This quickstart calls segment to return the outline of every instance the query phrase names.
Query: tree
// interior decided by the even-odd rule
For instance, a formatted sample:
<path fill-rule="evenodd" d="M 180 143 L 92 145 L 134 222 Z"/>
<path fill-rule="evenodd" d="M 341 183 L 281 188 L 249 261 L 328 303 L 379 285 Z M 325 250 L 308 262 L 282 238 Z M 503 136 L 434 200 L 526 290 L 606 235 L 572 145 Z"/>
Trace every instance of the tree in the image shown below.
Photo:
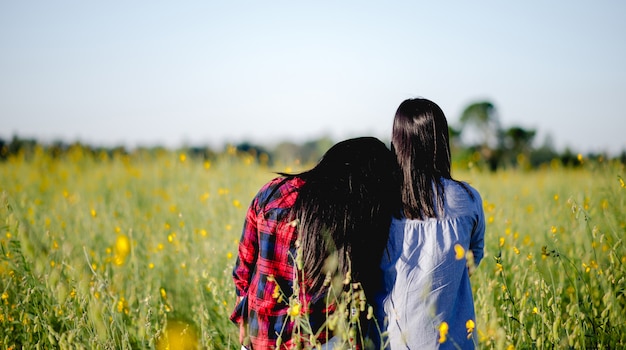
<path fill-rule="evenodd" d="M 488 101 L 474 102 L 464 109 L 460 119 L 461 129 L 461 134 L 471 148 L 475 148 L 480 154 L 482 159 L 487 162 L 492 170 L 496 169 L 498 165 L 503 142 L 500 124 L 494 104 Z"/>
<path fill-rule="evenodd" d="M 532 149 L 532 143 L 536 134 L 536 131 L 531 129 L 526 129 L 520 126 L 514 126 L 507 129 L 504 133 L 504 152 L 509 163 L 520 165 L 524 162 L 528 163 Z"/>

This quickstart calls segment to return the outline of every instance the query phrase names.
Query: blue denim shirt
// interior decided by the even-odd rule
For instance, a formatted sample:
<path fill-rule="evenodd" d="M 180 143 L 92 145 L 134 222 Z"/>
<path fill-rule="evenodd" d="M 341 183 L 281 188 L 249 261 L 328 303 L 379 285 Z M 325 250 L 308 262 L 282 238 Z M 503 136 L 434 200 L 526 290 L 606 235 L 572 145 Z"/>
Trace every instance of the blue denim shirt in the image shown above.
<path fill-rule="evenodd" d="M 485 223 L 481 197 L 475 189 L 466 184 L 462 185 L 451 180 L 444 179 L 444 212 L 436 219 L 418 220 L 394 219 L 391 224 L 389 241 L 381 265 L 384 272 L 384 291 L 380 300 L 387 318 L 387 327 L 390 349 L 474 349 L 476 342 L 476 329 L 468 338 L 467 320 L 476 322 L 472 292 L 467 264 L 467 252 L 472 252 L 474 265 L 478 265 L 483 256 Z M 444 322 L 448 323 L 448 331 L 445 341 L 441 342 L 439 327 Z"/>

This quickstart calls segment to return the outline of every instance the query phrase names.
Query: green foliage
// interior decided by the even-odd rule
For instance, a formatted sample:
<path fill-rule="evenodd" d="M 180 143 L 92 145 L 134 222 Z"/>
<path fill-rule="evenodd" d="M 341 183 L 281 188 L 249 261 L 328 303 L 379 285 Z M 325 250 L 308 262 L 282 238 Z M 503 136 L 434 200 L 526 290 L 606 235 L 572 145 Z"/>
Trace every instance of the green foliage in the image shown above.
<path fill-rule="evenodd" d="M 9 154 L 0 168 L 0 348 L 149 349 L 181 348 L 238 349 L 238 329 L 228 319 L 236 301 L 231 276 L 246 207 L 258 189 L 278 171 L 299 171 L 284 164 L 270 168 L 252 155 L 230 148 L 224 153 L 201 158 L 165 150 L 129 154 L 125 152 L 90 152 L 76 145 L 57 155 L 35 146 L 30 153 Z M 510 170 L 487 173 L 475 168 L 466 171 L 456 168 L 454 176 L 472 183 L 483 195 L 487 224 L 485 259 L 472 275 L 477 314 L 476 333 L 482 348 L 623 348 L 626 344 L 626 249 L 623 241 L 626 231 L 626 193 L 623 164 L 611 162 L 593 162 L 578 156 L 579 167 L 573 168 L 554 164 L 537 171 Z M 356 309 L 363 313 L 361 293 L 341 279 L 337 287 L 349 302 L 338 316 Z M 350 341 L 355 319 L 349 318 L 336 319 L 343 340 Z M 293 311 L 302 335 L 308 335 L 305 315 Z"/>
<path fill-rule="evenodd" d="M 487 177 L 475 177 L 475 185 L 482 191 L 487 219 L 487 242 L 485 259 L 472 278 L 476 299 L 479 341 L 486 348 L 502 349 L 508 347 L 518 349 L 551 348 L 623 348 L 626 344 L 626 250 L 623 239 L 626 229 L 626 222 L 622 214 L 626 206 L 626 187 L 614 177 L 615 172 L 623 173 L 623 166 L 617 165 L 588 170 L 553 169 L 529 173 L 503 172 Z"/>

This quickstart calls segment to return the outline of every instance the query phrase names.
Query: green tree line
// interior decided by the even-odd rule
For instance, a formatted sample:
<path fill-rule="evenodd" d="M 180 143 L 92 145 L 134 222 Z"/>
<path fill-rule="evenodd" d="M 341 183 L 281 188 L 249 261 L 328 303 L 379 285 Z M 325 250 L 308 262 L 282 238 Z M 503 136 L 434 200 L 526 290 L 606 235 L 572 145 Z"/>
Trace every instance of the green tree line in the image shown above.
<path fill-rule="evenodd" d="M 496 106 L 491 101 L 478 101 L 468 105 L 461 114 L 458 125 L 450 125 L 449 129 L 454 165 L 464 167 L 476 167 L 493 171 L 505 168 L 533 169 L 544 165 L 557 163 L 566 166 L 580 166 L 583 160 L 600 162 L 609 161 L 618 161 L 626 165 L 626 149 L 616 156 L 600 153 L 588 153 L 583 155 L 568 148 L 562 151 L 555 150 L 549 137 L 540 145 L 536 145 L 537 130 L 518 125 L 505 127 L 501 124 Z M 316 139 L 306 140 L 299 143 L 287 141 L 281 142 L 271 147 L 247 142 L 242 142 L 232 145 L 224 145 L 222 149 L 215 149 L 205 145 L 186 146 L 174 151 L 183 151 L 191 156 L 210 160 L 216 158 L 219 154 L 234 150 L 238 153 L 251 156 L 270 165 L 278 163 L 294 163 L 309 164 L 318 161 L 322 154 L 337 141 L 327 137 L 321 137 Z M 0 162 L 14 155 L 22 154 L 27 156 L 37 149 L 43 149 L 54 157 L 61 156 L 74 147 L 79 147 L 95 156 L 122 154 L 137 154 L 148 155 L 160 152 L 173 151 L 160 146 L 135 148 L 131 150 L 123 146 L 111 147 L 96 147 L 78 142 L 70 143 L 59 141 L 48 144 L 43 144 L 33 139 L 25 139 L 16 135 L 10 140 L 0 139 Z"/>

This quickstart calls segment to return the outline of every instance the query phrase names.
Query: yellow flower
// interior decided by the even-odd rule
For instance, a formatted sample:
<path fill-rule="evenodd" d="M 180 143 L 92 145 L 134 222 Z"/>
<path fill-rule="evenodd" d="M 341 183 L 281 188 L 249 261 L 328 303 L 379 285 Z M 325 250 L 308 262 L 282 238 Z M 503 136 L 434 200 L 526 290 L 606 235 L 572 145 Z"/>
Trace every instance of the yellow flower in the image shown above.
<path fill-rule="evenodd" d="M 496 272 L 502 272 L 503 270 L 503 265 L 500 263 L 496 263 Z"/>
<path fill-rule="evenodd" d="M 200 197 L 200 199 L 202 202 L 206 202 L 209 199 L 210 195 L 208 192 L 203 193 Z"/>
<path fill-rule="evenodd" d="M 276 284 L 273 291 L 272 296 L 275 299 L 279 297 L 280 295 L 280 288 L 278 284 Z"/>
<path fill-rule="evenodd" d="M 466 323 L 467 332 L 468 334 L 468 338 L 472 338 L 471 337 L 475 328 L 475 322 L 471 319 L 469 319 Z"/>
<path fill-rule="evenodd" d="M 125 258 L 129 253 L 131 248 L 131 244 L 130 240 L 127 236 L 123 235 L 119 235 L 116 240 L 115 245 L 115 254 L 121 258 Z"/>
<path fill-rule="evenodd" d="M 121 297 L 117 304 L 117 311 L 120 313 L 122 313 L 127 305 L 125 300 L 124 297 Z"/>
<path fill-rule="evenodd" d="M 297 303 L 290 308 L 289 312 L 290 316 L 294 317 L 300 315 L 301 305 Z"/>
<path fill-rule="evenodd" d="M 464 258 L 465 254 L 465 249 L 459 244 L 455 244 L 454 248 L 455 252 L 455 256 L 456 260 L 460 260 Z"/>
<path fill-rule="evenodd" d="M 439 327 L 439 335 L 440 335 L 439 339 L 439 343 L 443 343 L 447 341 L 447 337 L 449 329 L 447 322 L 442 322 Z"/>
<path fill-rule="evenodd" d="M 156 347 L 157 350 L 184 349 L 196 349 L 200 348 L 200 343 L 198 334 L 196 330 L 192 325 L 182 321 L 176 320 L 169 320 L 166 327 L 161 335 L 157 338 Z"/>
<path fill-rule="evenodd" d="M 227 258 L 230 259 L 234 256 L 233 255 L 232 252 L 228 252 L 227 254 Z"/>
<path fill-rule="evenodd" d="M 504 237 L 500 237 L 499 240 L 499 246 L 502 247 L 503 247 L 505 243 L 505 239 Z"/>

